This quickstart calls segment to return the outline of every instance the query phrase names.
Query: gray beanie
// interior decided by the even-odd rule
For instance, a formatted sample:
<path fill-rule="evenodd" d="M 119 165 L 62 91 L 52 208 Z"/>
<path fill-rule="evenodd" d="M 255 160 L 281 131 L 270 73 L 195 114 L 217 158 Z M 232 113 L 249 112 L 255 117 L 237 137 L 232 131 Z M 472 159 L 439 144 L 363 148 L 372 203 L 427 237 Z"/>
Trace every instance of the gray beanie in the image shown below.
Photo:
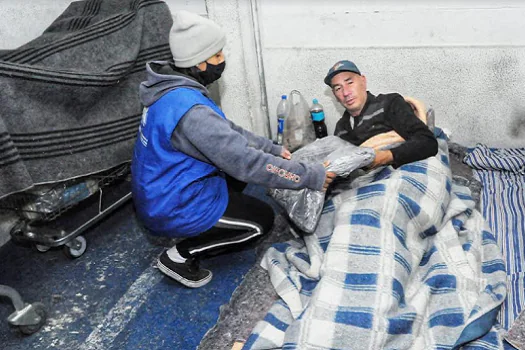
<path fill-rule="evenodd" d="M 187 68 L 194 66 L 205 61 L 223 49 L 226 43 L 225 33 L 215 22 L 196 14 L 186 11 L 178 11 L 173 13 L 173 23 L 169 37 L 169 43 L 171 51 L 176 67 Z"/>

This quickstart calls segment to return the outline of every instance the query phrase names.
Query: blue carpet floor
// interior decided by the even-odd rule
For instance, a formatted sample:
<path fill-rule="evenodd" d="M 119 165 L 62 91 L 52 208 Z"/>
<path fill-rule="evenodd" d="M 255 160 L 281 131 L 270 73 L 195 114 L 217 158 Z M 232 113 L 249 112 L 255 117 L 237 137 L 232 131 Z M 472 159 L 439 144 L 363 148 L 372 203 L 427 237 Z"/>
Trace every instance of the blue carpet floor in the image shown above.
<path fill-rule="evenodd" d="M 48 320 L 40 331 L 30 336 L 22 336 L 17 328 L 9 327 L 7 317 L 15 310 L 7 298 L 0 299 L 0 349 L 18 350 L 35 349 L 98 349 L 102 350 L 145 349 L 195 349 L 208 329 L 216 323 L 221 305 L 227 303 L 232 293 L 255 261 L 255 254 L 253 250 L 206 260 L 201 264 L 214 272 L 213 282 L 200 289 L 188 289 L 162 275 L 155 267 L 157 257 L 165 248 L 146 234 L 137 223 L 130 202 L 84 233 L 89 249 L 76 260 L 69 259 L 59 248 L 41 254 L 34 249 L 9 242 L 0 248 L 0 284 L 5 284 L 17 289 L 26 303 L 42 302 L 48 310 Z"/>

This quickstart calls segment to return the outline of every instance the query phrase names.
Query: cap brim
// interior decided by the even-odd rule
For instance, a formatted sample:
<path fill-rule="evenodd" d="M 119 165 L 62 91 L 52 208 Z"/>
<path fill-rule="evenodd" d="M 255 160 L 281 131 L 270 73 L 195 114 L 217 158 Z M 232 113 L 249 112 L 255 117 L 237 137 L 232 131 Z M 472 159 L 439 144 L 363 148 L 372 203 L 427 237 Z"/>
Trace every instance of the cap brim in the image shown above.
<path fill-rule="evenodd" d="M 331 81 L 334 76 L 340 73 L 345 72 L 351 72 L 356 74 L 361 75 L 361 73 L 351 69 L 345 69 L 343 68 L 332 72 L 325 77 L 324 82 L 327 85 L 331 87 Z"/>

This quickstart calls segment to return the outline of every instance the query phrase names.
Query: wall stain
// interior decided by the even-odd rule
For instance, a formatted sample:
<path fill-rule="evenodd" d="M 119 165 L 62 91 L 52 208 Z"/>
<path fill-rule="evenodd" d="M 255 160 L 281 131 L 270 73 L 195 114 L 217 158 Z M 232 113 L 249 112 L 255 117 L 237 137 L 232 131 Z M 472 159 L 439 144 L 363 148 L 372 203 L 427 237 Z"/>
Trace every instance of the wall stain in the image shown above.
<path fill-rule="evenodd" d="M 512 121 L 510 124 L 510 130 L 509 134 L 514 138 L 525 136 L 525 109 L 515 109 L 512 115 Z"/>
<path fill-rule="evenodd" d="M 495 74 L 499 76 L 506 76 L 512 73 L 516 72 L 519 66 L 519 62 L 517 58 L 513 56 L 509 55 L 501 55 L 498 60 L 493 62 L 492 69 Z"/>
<path fill-rule="evenodd" d="M 517 76 L 519 76 L 520 69 L 519 65 L 519 61 L 516 57 L 512 55 L 504 54 L 493 61 L 489 68 L 492 74 L 492 85 L 487 86 L 491 91 L 491 92 L 496 94 L 505 96 L 509 88 L 509 84 L 515 82 Z"/>

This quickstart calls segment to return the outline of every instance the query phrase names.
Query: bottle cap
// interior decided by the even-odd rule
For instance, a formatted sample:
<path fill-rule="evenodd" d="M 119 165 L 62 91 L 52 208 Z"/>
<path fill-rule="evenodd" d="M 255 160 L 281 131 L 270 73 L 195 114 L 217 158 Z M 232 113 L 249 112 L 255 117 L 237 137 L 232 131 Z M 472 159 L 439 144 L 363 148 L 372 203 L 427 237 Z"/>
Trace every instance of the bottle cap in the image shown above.
<path fill-rule="evenodd" d="M 317 99 L 313 99 L 313 104 L 318 104 L 318 100 Z"/>
<path fill-rule="evenodd" d="M 285 95 L 283 95 L 280 97 L 284 100 L 288 99 L 287 98 L 287 96 Z"/>

